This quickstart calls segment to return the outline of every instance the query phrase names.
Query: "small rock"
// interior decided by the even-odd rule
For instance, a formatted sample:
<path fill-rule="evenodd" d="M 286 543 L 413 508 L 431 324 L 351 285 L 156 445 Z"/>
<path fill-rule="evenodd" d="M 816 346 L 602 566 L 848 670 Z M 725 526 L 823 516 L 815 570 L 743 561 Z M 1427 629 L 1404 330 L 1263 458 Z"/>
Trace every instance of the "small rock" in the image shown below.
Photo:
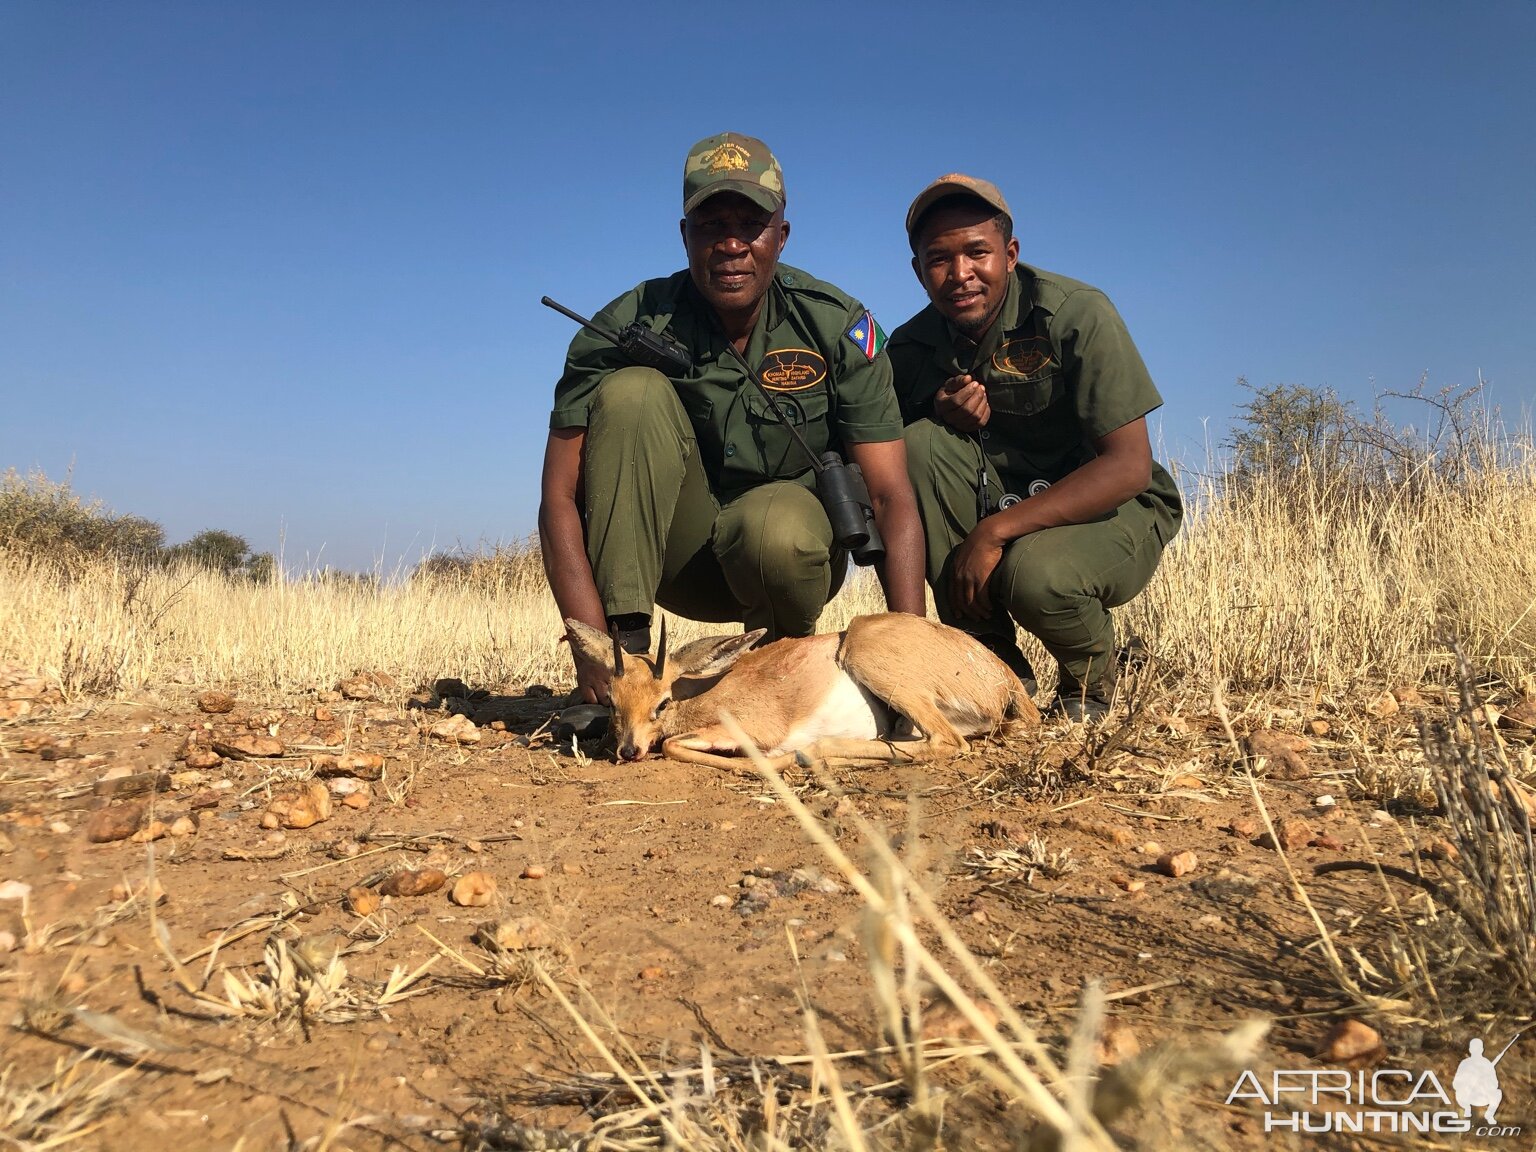
<path fill-rule="evenodd" d="M 161 839 L 170 834 L 170 827 L 163 821 L 157 819 L 151 821 L 132 835 L 129 839 L 136 843 L 146 843 Z"/>
<path fill-rule="evenodd" d="M 382 701 L 397 691 L 396 681 L 389 675 L 377 671 L 359 673 L 339 683 L 337 689 L 343 698 L 362 701 Z"/>
<path fill-rule="evenodd" d="M 1253 839 L 1258 833 L 1258 823 L 1251 818 L 1237 818 L 1230 823 L 1228 830 L 1234 836 L 1246 839 Z"/>
<path fill-rule="evenodd" d="M 341 803 L 350 809 L 357 810 L 367 809 L 371 802 L 371 796 L 366 792 L 354 792 L 343 797 Z"/>
<path fill-rule="evenodd" d="M 1354 1067 L 1359 1067 L 1374 1062 L 1386 1053 L 1379 1032 L 1355 1019 L 1345 1019 L 1336 1024 L 1324 1038 L 1318 1050 L 1319 1057 L 1327 1062 Z"/>
<path fill-rule="evenodd" d="M 71 827 L 67 822 L 60 820 L 51 821 L 48 827 L 49 831 L 55 834 L 67 834 L 72 831 Z"/>
<path fill-rule="evenodd" d="M 202 692 L 197 698 L 197 706 L 202 713 L 209 714 L 222 714 L 231 712 L 235 705 L 235 698 L 227 692 L 215 690 Z"/>
<path fill-rule="evenodd" d="M 384 756 L 376 753 L 348 752 L 339 754 L 335 758 L 335 769 L 338 774 L 354 776 L 362 780 L 376 781 L 381 778 L 385 762 Z"/>
<path fill-rule="evenodd" d="M 730 896 L 723 894 L 719 894 L 711 898 L 710 902 L 711 906 L 720 907 L 728 907 L 732 902 Z"/>
<path fill-rule="evenodd" d="M 85 824 L 86 839 L 94 843 L 107 843 L 128 839 L 138 831 L 144 819 L 145 809 L 142 803 L 128 803 L 107 806 L 93 811 Z"/>
<path fill-rule="evenodd" d="M 323 723 L 329 723 L 335 720 L 335 713 L 333 709 L 324 705 L 319 705 L 313 711 L 313 718 L 316 722 Z"/>
<path fill-rule="evenodd" d="M 31 885 L 21 881 L 12 880 L 0 884 L 0 900 L 7 900 L 26 901 L 30 897 L 32 890 Z"/>
<path fill-rule="evenodd" d="M 1184 876 L 1194 871 L 1198 865 L 1198 857 L 1191 849 L 1182 851 L 1165 853 L 1158 858 L 1157 863 L 1158 870 L 1164 874 L 1175 878 Z"/>
<path fill-rule="evenodd" d="M 17 945 L 17 940 L 14 934 L 8 930 L 0 930 L 0 954 L 8 953 L 14 951 Z"/>
<path fill-rule="evenodd" d="M 332 845 L 330 853 L 334 859 L 349 859 L 358 856 L 362 851 L 362 845 L 354 839 L 348 838 L 343 838 L 338 840 Z"/>
<path fill-rule="evenodd" d="M 1384 692 L 1366 705 L 1366 712 L 1380 719 L 1385 719 L 1396 715 L 1399 710 L 1399 703 L 1396 697 L 1390 692 Z"/>
<path fill-rule="evenodd" d="M 1429 840 L 1426 844 L 1424 850 L 1431 858 L 1442 862 L 1453 863 L 1459 860 L 1460 853 L 1458 847 L 1447 839 L 1438 837 Z"/>
<path fill-rule="evenodd" d="M 182 815 L 175 819 L 170 826 L 170 835 L 178 838 L 197 834 L 198 824 L 194 818 L 188 815 Z"/>
<path fill-rule="evenodd" d="M 1327 833 L 1322 833 L 1315 837 L 1309 842 L 1309 846 L 1321 848 L 1337 852 L 1345 851 L 1346 845 L 1335 837 Z"/>
<path fill-rule="evenodd" d="M 328 689 L 317 692 L 316 696 L 317 700 L 323 704 L 329 704 L 338 702 L 343 699 L 342 694 L 334 689 Z"/>
<path fill-rule="evenodd" d="M 212 749 L 224 756 L 236 759 L 278 757 L 284 755 L 286 749 L 284 744 L 275 737 L 250 733 L 240 733 L 222 741 L 216 740 L 211 742 Z"/>
<path fill-rule="evenodd" d="M 546 922 L 534 916 L 523 916 L 480 927 L 479 934 L 502 949 L 509 951 L 523 951 L 550 948 L 555 945 L 555 934 Z"/>
<path fill-rule="evenodd" d="M 346 896 L 347 907 L 355 916 L 364 917 L 373 915 L 379 908 L 381 901 L 380 895 L 369 888 L 360 886 L 355 886 L 348 889 Z"/>
<path fill-rule="evenodd" d="M 1164 850 L 1160 843 L 1155 841 L 1147 841 L 1138 847 L 1137 851 L 1143 855 L 1156 857 L 1162 855 Z"/>
<path fill-rule="evenodd" d="M 465 907 L 485 907 L 491 904 L 496 894 L 496 883 L 493 877 L 484 872 L 477 871 L 464 874 L 455 882 L 450 897 L 454 904 Z"/>
<path fill-rule="evenodd" d="M 654 982 L 662 980 L 666 978 L 668 974 L 666 970 L 659 966 L 649 966 L 640 970 L 638 974 L 638 979 L 644 982 Z"/>
<path fill-rule="evenodd" d="M 111 899 L 119 904 L 134 899 L 152 901 L 156 904 L 163 903 L 168 897 L 158 878 L 151 883 L 147 881 L 136 886 L 122 880 L 111 888 Z"/>
<path fill-rule="evenodd" d="M 417 896 L 429 894 L 441 888 L 448 879 L 443 871 L 433 868 L 428 868 L 417 871 L 407 869 L 396 872 L 386 878 L 379 886 L 380 894 L 392 896 Z"/>
<path fill-rule="evenodd" d="M 280 828 L 282 823 L 282 819 L 275 811 L 267 810 L 261 816 L 259 822 L 260 827 L 264 829 L 271 830 Z"/>
<path fill-rule="evenodd" d="M 207 770 L 218 767 L 223 762 L 222 758 L 218 753 L 207 747 L 198 746 L 188 750 L 184 758 L 185 763 L 188 769 L 199 770 Z"/>
<path fill-rule="evenodd" d="M 1314 807 L 1321 809 L 1328 809 L 1334 807 L 1337 803 L 1335 797 L 1330 794 L 1323 794 L 1314 798 L 1313 803 Z"/>
<path fill-rule="evenodd" d="M 1501 712 L 1498 721 L 1499 727 L 1527 738 L 1536 733 L 1536 699 L 1521 699 Z"/>
<path fill-rule="evenodd" d="M 1423 707 L 1426 703 L 1423 697 L 1416 687 L 1410 686 L 1401 686 L 1392 689 L 1390 694 L 1399 706 L 1405 708 Z"/>
<path fill-rule="evenodd" d="M 1388 825 L 1396 823 L 1395 817 L 1385 809 L 1377 809 L 1372 812 L 1371 817 L 1371 821 L 1377 824 Z"/>
<path fill-rule="evenodd" d="M 296 798 L 290 801 L 283 819 L 285 826 L 292 829 L 304 829 L 329 819 L 332 813 L 330 793 L 324 784 L 319 781 L 312 780 L 307 783 Z"/>
<path fill-rule="evenodd" d="M 1115 1018 L 1107 1018 L 1095 1046 L 1095 1057 L 1100 1067 L 1113 1067 L 1139 1054 L 1141 1050 L 1138 1037 L 1129 1025 Z"/>
<path fill-rule="evenodd" d="M 1312 774 L 1302 755 L 1311 748 L 1308 742 L 1302 737 L 1272 730 L 1261 730 L 1252 733 L 1244 740 L 1248 756 L 1255 761 L 1262 759 L 1266 762 L 1269 775 L 1280 780 L 1294 780 L 1305 779 Z"/>
<path fill-rule="evenodd" d="M 37 753 L 43 761 L 58 761 L 73 757 L 76 747 L 73 740 L 66 738 L 60 738 L 48 742 L 39 748 Z"/>
<path fill-rule="evenodd" d="M 1314 837 L 1313 831 L 1307 821 L 1297 818 L 1283 820 L 1276 828 L 1279 847 L 1286 851 L 1295 851 L 1306 846 Z M 1277 846 L 1267 831 L 1261 839 L 1261 846 L 1273 849 Z"/>
<path fill-rule="evenodd" d="M 541 864 L 528 864 L 522 871 L 520 875 L 521 879 L 537 880 L 545 878 L 547 874 L 547 870 L 545 866 Z"/>
<path fill-rule="evenodd" d="M 458 744 L 476 744 L 482 739 L 481 734 L 469 718 L 462 715 L 454 715 L 432 724 L 428 730 L 429 736 L 444 742 Z"/>
<path fill-rule="evenodd" d="M 1310 735 L 1319 738 L 1323 738 L 1329 736 L 1331 732 L 1331 724 L 1325 719 L 1318 718 L 1308 722 L 1306 728 Z"/>

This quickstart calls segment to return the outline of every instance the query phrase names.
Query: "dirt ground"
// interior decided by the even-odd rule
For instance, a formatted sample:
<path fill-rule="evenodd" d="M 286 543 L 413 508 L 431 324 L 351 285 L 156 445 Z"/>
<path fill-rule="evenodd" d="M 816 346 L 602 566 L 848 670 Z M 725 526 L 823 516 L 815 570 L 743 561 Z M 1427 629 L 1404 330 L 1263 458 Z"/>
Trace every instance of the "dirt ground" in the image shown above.
<path fill-rule="evenodd" d="M 760 779 L 658 760 L 618 765 L 598 740 L 560 746 L 549 733 L 557 699 L 536 688 L 474 700 L 425 694 L 413 702 L 384 686 L 373 702 L 317 692 L 203 713 L 191 695 L 91 705 L 59 703 L 0 727 L 0 886 L 0 934 L 0 1072 L 0 1148 L 22 1088 L 62 1096 L 61 1113 L 94 1118 L 71 1147 L 118 1149 L 439 1148 L 481 1125 L 581 1130 L 625 1101 L 589 1038 L 535 971 L 540 966 L 607 1044 L 660 1072 L 712 1062 L 721 1077 L 742 1083 L 754 1059 L 792 1093 L 810 1068 L 767 1063 L 811 1051 L 797 995 L 807 995 L 830 1051 L 864 1050 L 883 1044 L 860 927 L 861 900 Z M 1359 1057 L 1360 1067 L 1432 1070 L 1447 1089 L 1470 1036 L 1482 1034 L 1493 1056 L 1528 1020 L 1497 1014 L 1479 1021 L 1436 1019 L 1423 993 L 1399 1012 L 1363 1013 L 1330 973 L 1314 924 L 1265 835 L 1244 766 L 1251 763 L 1291 864 L 1353 975 L 1370 965 L 1380 997 L 1398 994 L 1382 941 L 1432 913 L 1424 886 L 1370 868 L 1317 871 L 1344 860 L 1414 869 L 1412 852 L 1440 835 L 1423 795 L 1385 795 L 1381 765 L 1410 765 L 1418 752 L 1412 706 L 1386 716 L 1325 701 L 1287 709 L 1230 701 L 1241 752 L 1209 710 L 1153 700 L 1130 721 L 1096 732 L 1049 724 L 943 765 L 838 772 L 835 792 L 802 774 L 795 789 L 843 849 L 862 861 L 858 816 L 878 822 L 914 862 L 948 920 L 1060 1060 L 1085 979 L 1098 979 L 1111 997 L 1106 1059 L 1165 1043 L 1199 1047 L 1255 1014 L 1274 1018 L 1254 1071 L 1340 1067 L 1318 1053 L 1331 1027 L 1350 1015 L 1380 1030 L 1384 1049 Z M 1234 1071 L 1193 1084 L 1114 1128 L 1126 1146 L 1254 1149 L 1355 1147 L 1530 1148 L 1536 1127 L 1535 1032 L 1501 1061 L 1502 1124 L 1523 1125 L 1525 1136 L 1346 1139 L 1266 1130 L 1263 1104 L 1228 1100 Z M 934 1073 L 946 1091 L 947 1148 L 1002 1147 L 1022 1111 L 963 1065 Z M 388 896 L 371 916 L 354 915 L 347 890 L 380 887 L 398 869 L 441 870 L 447 882 L 430 894 Z M 470 871 L 495 879 L 490 907 L 458 907 L 449 894 Z M 841 1060 L 849 1086 L 876 1085 L 894 1075 L 885 1057 Z M 185 816 L 197 826 L 150 842 L 90 839 Z M 474 715 L 474 745 L 429 735 L 452 711 Z M 319 770 L 331 813 L 302 829 L 318 799 L 292 796 Z M 239 755 L 235 742 L 274 736 L 282 756 Z M 234 1008 L 223 970 L 241 975 L 248 995 Z M 1160 859 L 1188 851 L 1195 866 L 1182 876 Z M 478 926 L 500 923 L 502 948 L 487 944 Z M 871 1118 L 892 1104 L 889 1090 L 866 1103 Z M 165 893 L 150 916 L 148 884 Z M 309 986 L 305 1009 L 285 999 Z"/>

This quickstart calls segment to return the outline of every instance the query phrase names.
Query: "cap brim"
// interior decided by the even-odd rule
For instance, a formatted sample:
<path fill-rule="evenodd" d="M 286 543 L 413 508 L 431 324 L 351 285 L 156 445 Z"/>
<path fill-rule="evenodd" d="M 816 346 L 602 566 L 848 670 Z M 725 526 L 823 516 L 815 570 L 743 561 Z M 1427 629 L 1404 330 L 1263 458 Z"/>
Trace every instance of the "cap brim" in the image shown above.
<path fill-rule="evenodd" d="M 725 179 L 712 183 L 684 201 L 683 210 L 685 215 L 712 197 L 724 192 L 733 192 L 744 196 L 760 207 L 770 212 L 776 211 L 785 204 L 782 197 L 757 181 Z"/>
<path fill-rule="evenodd" d="M 934 184 L 925 189 L 913 202 L 906 216 L 906 228 L 909 239 L 914 239 L 914 230 L 922 215 L 937 201 L 952 195 L 966 195 L 982 202 L 1011 218 L 1011 213 L 1005 204 L 1000 204 L 968 183 L 955 181 Z"/>

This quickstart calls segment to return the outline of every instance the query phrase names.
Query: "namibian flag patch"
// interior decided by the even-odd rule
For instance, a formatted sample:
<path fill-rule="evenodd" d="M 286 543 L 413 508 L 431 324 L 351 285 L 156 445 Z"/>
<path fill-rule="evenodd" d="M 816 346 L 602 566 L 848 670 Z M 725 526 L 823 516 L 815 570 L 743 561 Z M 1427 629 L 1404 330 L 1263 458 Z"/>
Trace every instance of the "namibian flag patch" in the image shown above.
<path fill-rule="evenodd" d="M 859 349 L 869 361 L 873 361 L 886 344 L 886 335 L 875 320 L 871 312 L 866 310 L 856 323 L 845 334 Z"/>

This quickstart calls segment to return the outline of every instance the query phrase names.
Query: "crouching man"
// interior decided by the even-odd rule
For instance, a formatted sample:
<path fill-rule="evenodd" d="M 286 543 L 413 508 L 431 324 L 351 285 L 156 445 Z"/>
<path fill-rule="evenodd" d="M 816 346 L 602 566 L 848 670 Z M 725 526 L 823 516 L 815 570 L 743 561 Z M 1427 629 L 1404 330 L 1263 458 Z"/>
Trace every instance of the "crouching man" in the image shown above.
<path fill-rule="evenodd" d="M 688 268 L 666 278 L 647 281 L 609 304 L 594 319 L 612 331 L 637 321 L 685 345 L 693 365 L 675 376 L 628 364 L 617 348 L 585 329 L 575 335 L 556 391 L 544 462 L 539 526 L 545 569 L 562 616 L 617 635 L 625 651 L 646 651 L 655 605 L 700 621 L 740 621 L 773 639 L 811 634 L 824 606 L 842 582 L 847 560 L 817 496 L 811 462 L 785 425 L 792 422 L 816 454 L 837 450 L 861 466 L 887 553 L 879 571 L 889 609 L 923 615 L 922 533 L 907 474 L 902 425 L 882 333 L 865 307 L 830 285 L 778 262 L 789 234 L 781 168 L 762 141 L 728 132 L 696 143 L 685 162 L 681 230 Z M 606 673 L 582 660 L 576 669 L 581 693 L 589 703 L 607 699 Z M 771 396 L 771 406 L 746 375 L 746 364 L 756 369 Z"/>
<path fill-rule="evenodd" d="M 1032 687 L 1033 675 L 1015 641 L 1014 622 L 1037 637 L 1060 665 L 1057 710 L 1073 720 L 1102 718 L 1113 695 L 1118 666 L 1111 608 L 1127 603 L 1147 585 L 1182 519 L 1181 500 L 1171 476 L 1152 458 L 1145 416 L 1163 403 L 1120 317 L 1105 295 L 1091 286 L 1020 263 L 1009 206 L 994 184 L 955 173 L 937 180 L 916 197 L 905 220 L 915 270 L 931 304 L 892 333 L 889 352 L 905 421 L 909 470 L 925 532 L 927 574 L 942 620 L 969 631 L 998 654 Z"/>

